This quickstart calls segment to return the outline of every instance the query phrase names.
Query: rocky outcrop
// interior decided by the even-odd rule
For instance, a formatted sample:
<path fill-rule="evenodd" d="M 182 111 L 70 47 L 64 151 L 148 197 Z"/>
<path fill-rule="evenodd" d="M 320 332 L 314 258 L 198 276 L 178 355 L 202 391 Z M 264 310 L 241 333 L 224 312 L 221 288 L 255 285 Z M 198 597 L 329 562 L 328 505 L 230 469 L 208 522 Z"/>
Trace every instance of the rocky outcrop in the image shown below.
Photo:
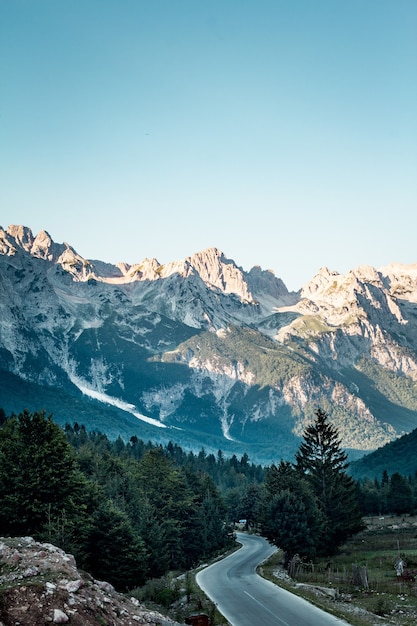
<path fill-rule="evenodd" d="M 78 571 L 74 558 L 52 544 L 37 542 L 32 537 L 4 538 L 0 539 L 0 586 L 2 590 L 0 598 L 0 626 L 43 626 L 47 624 L 68 624 L 74 626 L 100 626 L 107 624 L 114 626 L 180 626 L 175 622 L 153 611 L 147 610 L 137 599 L 116 592 L 110 583 L 96 580 L 84 573 Z"/>

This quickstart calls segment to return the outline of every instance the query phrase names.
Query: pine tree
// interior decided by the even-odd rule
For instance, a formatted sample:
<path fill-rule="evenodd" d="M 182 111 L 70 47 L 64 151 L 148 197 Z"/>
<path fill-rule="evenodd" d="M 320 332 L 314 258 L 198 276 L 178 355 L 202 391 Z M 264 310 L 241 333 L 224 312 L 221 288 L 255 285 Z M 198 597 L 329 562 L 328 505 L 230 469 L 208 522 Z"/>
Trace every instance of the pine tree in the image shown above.
<path fill-rule="evenodd" d="M 325 518 L 324 531 L 320 541 L 321 552 L 329 554 L 335 551 L 343 541 L 363 527 L 359 505 L 356 484 L 346 472 L 348 466 L 346 453 L 342 450 L 337 430 L 329 423 L 327 414 L 323 410 L 317 409 L 315 422 L 307 427 L 303 436 L 304 440 L 301 444 L 296 455 L 296 467 L 298 472 L 309 482 L 317 499 L 319 509 Z"/>
<path fill-rule="evenodd" d="M 302 499 L 296 494 L 287 489 L 280 491 L 267 501 L 265 515 L 265 521 L 262 525 L 264 535 L 284 551 L 286 563 L 293 556 L 297 554 L 303 557 L 312 558 L 315 554 L 315 539 L 312 535 L 311 529 L 308 520 L 308 513 Z"/>
<path fill-rule="evenodd" d="M 109 501 L 103 501 L 93 515 L 92 525 L 86 546 L 86 552 L 84 566 L 96 577 L 111 583 L 120 591 L 125 591 L 144 583 L 148 570 L 148 558 L 143 540 L 134 530 L 126 514 L 117 508 Z"/>
<path fill-rule="evenodd" d="M 278 466 L 272 465 L 266 473 L 265 484 L 267 491 L 271 496 L 280 491 L 288 490 L 297 495 L 303 502 L 306 508 L 308 515 L 309 526 L 314 534 L 318 534 L 323 525 L 323 517 L 318 507 L 317 499 L 313 490 L 309 482 L 306 478 L 300 476 L 294 465 L 287 461 L 281 461 Z"/>
<path fill-rule="evenodd" d="M 413 509 L 413 499 L 412 488 L 405 478 L 396 472 L 391 475 L 387 497 L 387 503 L 388 511 L 397 515 L 408 513 Z"/>
<path fill-rule="evenodd" d="M 188 520 L 193 513 L 194 497 L 188 485 L 184 472 L 176 467 L 166 456 L 160 447 L 146 452 L 138 465 L 137 480 L 141 483 L 145 496 L 153 511 L 154 523 L 158 528 L 157 541 L 153 547 L 157 560 L 162 563 L 165 570 L 188 565 L 184 548 L 187 542 L 188 530 Z M 148 531 L 153 535 L 155 529 L 143 528 L 142 535 L 145 541 L 151 541 L 155 536 L 147 537 Z"/>
<path fill-rule="evenodd" d="M 388 471 L 384 468 L 382 476 L 380 493 L 381 507 L 381 513 L 386 514 L 388 511 L 388 494 L 390 486 L 390 481 Z"/>
<path fill-rule="evenodd" d="M 261 505 L 262 493 L 261 487 L 257 484 L 249 484 L 242 495 L 240 503 L 239 514 L 239 519 L 246 519 L 249 527 L 254 525 L 256 519 L 257 519 Z"/>
<path fill-rule="evenodd" d="M 0 533 L 8 535 L 26 534 L 51 540 L 59 540 L 60 547 L 73 550 L 83 525 L 90 494 L 87 482 L 77 467 L 73 452 L 60 428 L 43 412 L 30 413 L 25 411 L 17 416 L 12 416 L 5 422 L 0 430 Z"/>

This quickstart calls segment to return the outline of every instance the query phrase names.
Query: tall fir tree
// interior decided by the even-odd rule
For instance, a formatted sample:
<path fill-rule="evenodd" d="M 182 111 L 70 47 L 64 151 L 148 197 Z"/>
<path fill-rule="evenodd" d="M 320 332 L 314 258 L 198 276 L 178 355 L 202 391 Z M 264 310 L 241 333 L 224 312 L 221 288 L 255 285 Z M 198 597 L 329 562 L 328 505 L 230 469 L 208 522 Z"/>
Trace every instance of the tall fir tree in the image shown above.
<path fill-rule="evenodd" d="M 346 453 L 342 449 L 337 429 L 330 424 L 327 414 L 319 408 L 316 412 L 316 420 L 305 429 L 302 442 L 296 455 L 296 468 L 300 475 L 309 482 L 317 499 L 319 509 L 323 515 L 324 521 L 323 533 L 319 545 L 322 553 L 332 554 L 343 541 L 363 528 L 362 517 L 358 501 L 358 496 L 356 484 L 346 472 L 348 465 Z"/>
<path fill-rule="evenodd" d="M 296 553 L 303 557 L 314 558 L 317 551 L 317 547 L 320 543 L 324 524 L 324 517 L 318 506 L 317 499 L 312 488 L 307 479 L 300 476 L 292 463 L 282 460 L 278 466 L 274 464 L 265 471 L 265 503 L 263 513 L 265 523 L 269 529 L 275 529 L 275 534 L 269 535 L 270 539 L 286 552 L 286 558 L 289 559 Z M 287 497 L 280 502 L 285 502 L 287 507 L 289 502 L 294 503 L 295 508 L 292 517 L 291 541 L 287 542 L 284 537 L 285 549 L 282 536 L 284 527 L 276 520 L 271 523 L 270 518 L 277 496 L 290 492 L 292 499 Z"/>

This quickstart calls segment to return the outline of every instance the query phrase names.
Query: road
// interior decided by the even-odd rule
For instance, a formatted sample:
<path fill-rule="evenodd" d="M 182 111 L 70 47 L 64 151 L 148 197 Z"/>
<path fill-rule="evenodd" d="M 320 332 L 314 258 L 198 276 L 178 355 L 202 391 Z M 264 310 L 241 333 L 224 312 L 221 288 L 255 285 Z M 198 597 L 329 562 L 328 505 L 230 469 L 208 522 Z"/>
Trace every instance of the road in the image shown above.
<path fill-rule="evenodd" d="M 349 626 L 348 623 L 319 609 L 305 600 L 275 585 L 256 574 L 256 567 L 274 553 L 275 548 L 262 537 L 237 532 L 237 541 L 242 544 L 242 548 L 220 561 L 200 571 L 196 578 L 198 584 L 232 626 Z"/>

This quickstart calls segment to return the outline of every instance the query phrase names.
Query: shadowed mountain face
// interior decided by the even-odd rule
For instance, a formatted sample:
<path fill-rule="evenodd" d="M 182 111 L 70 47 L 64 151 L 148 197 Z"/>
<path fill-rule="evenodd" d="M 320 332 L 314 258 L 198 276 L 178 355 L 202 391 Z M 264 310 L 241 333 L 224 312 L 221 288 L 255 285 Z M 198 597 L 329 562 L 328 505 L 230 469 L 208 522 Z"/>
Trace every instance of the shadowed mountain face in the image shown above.
<path fill-rule="evenodd" d="M 7 413 L 44 409 L 60 423 L 77 422 L 113 436 L 136 436 L 163 442 L 173 440 L 188 448 L 222 449 L 227 453 L 248 453 L 252 460 L 268 463 L 291 457 L 307 424 L 319 406 L 328 413 L 338 430 L 344 447 L 354 456 L 376 448 L 417 427 L 417 266 L 392 265 L 378 270 L 364 265 L 344 275 L 323 268 L 299 293 L 291 293 L 271 271 L 255 267 L 247 273 L 215 247 L 163 266 L 155 258 L 133 265 L 113 264 L 81 258 L 69 244 L 55 244 L 44 230 L 35 236 L 28 227 L 12 226 L 0 232 L 0 404 Z"/>

